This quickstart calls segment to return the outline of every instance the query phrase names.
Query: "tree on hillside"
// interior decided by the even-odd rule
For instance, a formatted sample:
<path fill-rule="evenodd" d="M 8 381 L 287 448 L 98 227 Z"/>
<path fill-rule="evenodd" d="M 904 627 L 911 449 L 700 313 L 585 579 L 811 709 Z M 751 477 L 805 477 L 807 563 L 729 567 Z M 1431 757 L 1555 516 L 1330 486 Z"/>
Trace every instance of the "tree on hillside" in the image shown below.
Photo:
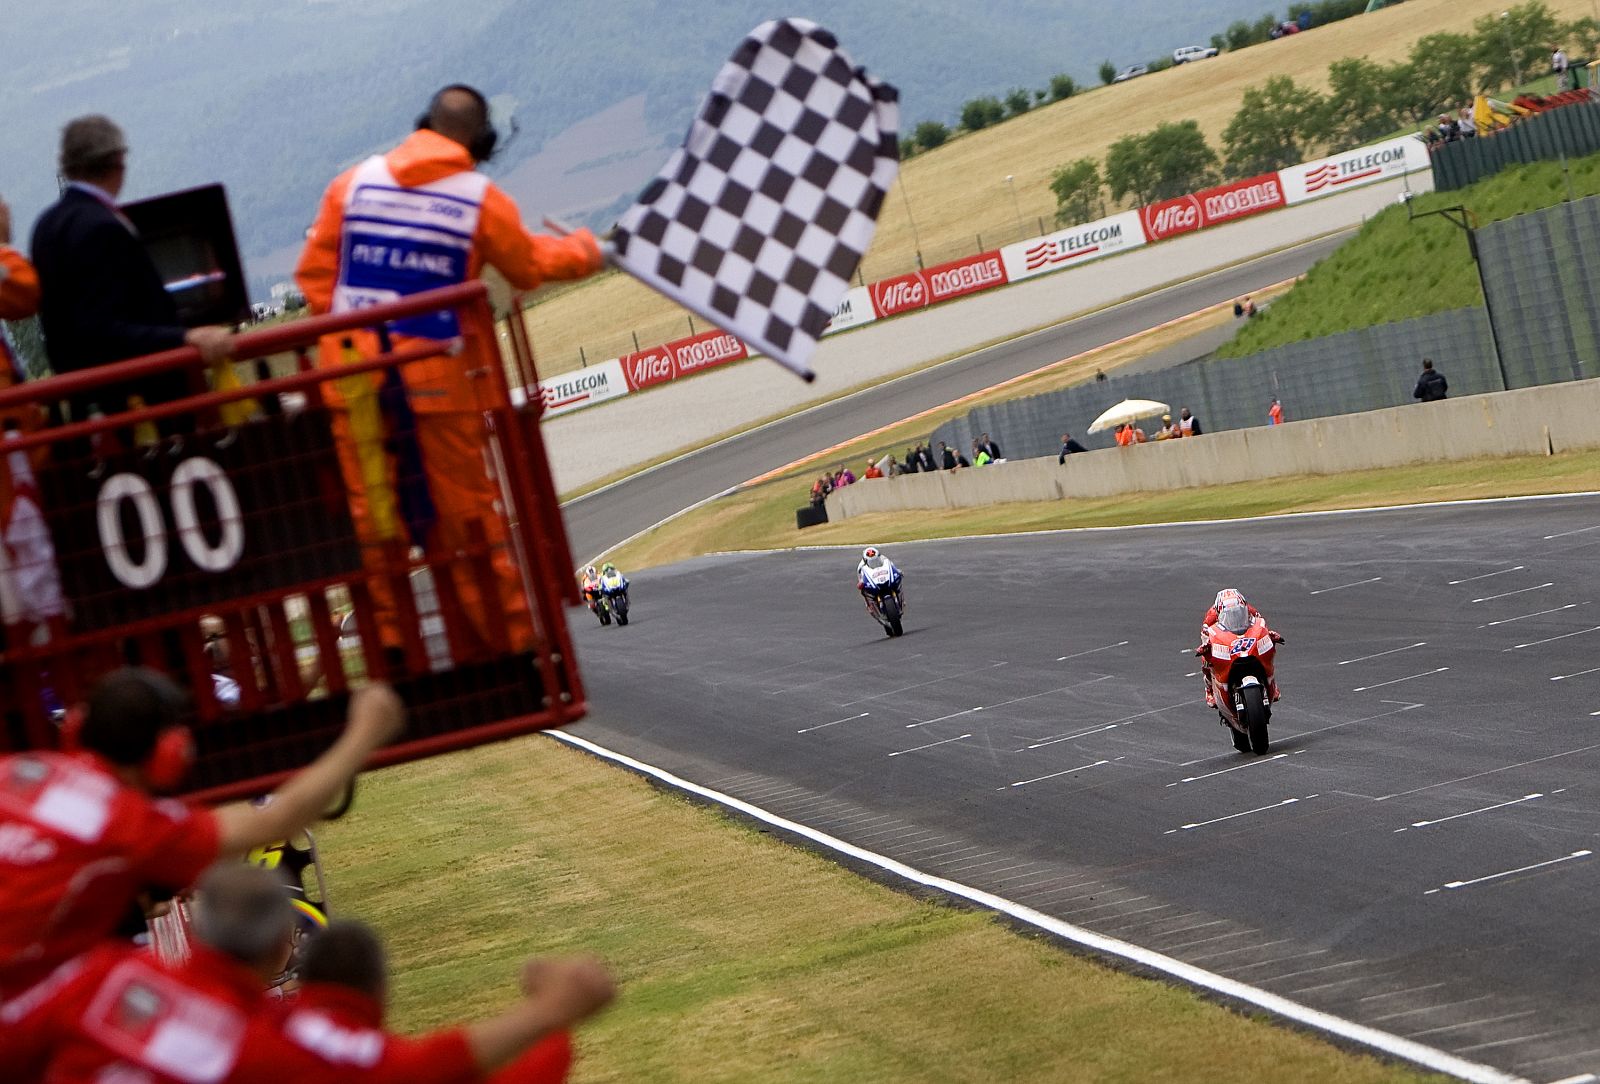
<path fill-rule="evenodd" d="M 1106 157 L 1105 180 L 1115 201 L 1131 194 L 1143 205 L 1174 197 L 1206 186 L 1214 181 L 1218 159 L 1194 120 L 1165 123 L 1147 133 L 1122 137 L 1111 146 Z"/>
<path fill-rule="evenodd" d="M 913 157 L 918 153 L 918 148 L 913 138 L 908 137 L 904 137 L 899 140 L 899 156 L 901 161 L 907 160 Z"/>
<path fill-rule="evenodd" d="M 1250 24 L 1242 19 L 1231 24 L 1225 32 L 1225 38 L 1227 49 L 1231 51 L 1242 49 L 1256 43 Z"/>
<path fill-rule="evenodd" d="M 1228 50 L 1227 38 L 1221 34 L 1215 34 L 1211 36 L 1209 44 L 1213 48 L 1217 49 L 1219 53 Z"/>
<path fill-rule="evenodd" d="M 1414 123 L 1421 123 L 1437 112 L 1470 101 L 1479 88 L 1477 76 L 1476 45 L 1473 38 L 1463 34 L 1442 32 L 1425 36 L 1416 42 L 1410 55 L 1411 83 L 1405 94 L 1406 109 Z"/>
<path fill-rule="evenodd" d="M 1600 19 L 1593 17 L 1582 17 L 1564 25 L 1555 43 L 1565 43 L 1570 56 L 1593 57 L 1600 48 Z"/>
<path fill-rule="evenodd" d="M 925 120 L 917 124 L 912 134 L 912 138 L 918 147 L 922 149 L 932 149 L 942 145 L 946 142 L 950 134 L 948 127 L 939 121 Z"/>
<path fill-rule="evenodd" d="M 1092 158 L 1085 157 L 1063 166 L 1053 174 L 1050 186 L 1058 201 L 1056 224 L 1062 226 L 1085 223 L 1095 219 L 1102 207 L 1101 195 L 1102 181 L 1098 163 Z"/>
<path fill-rule="evenodd" d="M 1243 96 L 1242 105 L 1223 133 L 1228 172 L 1235 177 L 1247 177 L 1280 169 L 1312 158 L 1310 151 L 1323 143 L 1327 101 L 1315 91 L 1298 85 L 1290 76 L 1273 76 L 1264 85 L 1247 88 Z"/>
<path fill-rule="evenodd" d="M 1115 66 L 1109 59 L 1105 59 L 1099 67 L 1098 73 L 1104 85 L 1109 85 L 1114 81 L 1117 71 Z"/>
<path fill-rule="evenodd" d="M 999 100 L 991 95 L 973 99 L 963 104 L 960 113 L 960 125 L 968 131 L 977 131 L 1004 120 L 1004 109 Z"/>
<path fill-rule="evenodd" d="M 1014 117 L 1026 113 L 1031 107 L 1031 97 L 1027 90 L 1015 87 L 1006 94 L 1004 101 L 1007 117 Z"/>
<path fill-rule="evenodd" d="M 1333 142 L 1353 146 L 1360 145 L 1404 127 L 1410 119 L 1405 112 L 1401 93 L 1412 76 L 1408 64 L 1381 64 L 1362 58 L 1345 58 L 1334 62 L 1329 68 L 1328 121 L 1326 133 Z"/>
<path fill-rule="evenodd" d="M 1073 77 L 1064 73 L 1051 76 L 1049 84 L 1049 95 L 1051 101 L 1061 101 L 1074 95 L 1079 89 Z"/>
<path fill-rule="evenodd" d="M 1541 0 L 1531 0 L 1502 13 L 1482 16 L 1473 23 L 1474 61 L 1485 89 L 1510 88 L 1519 78 L 1528 82 L 1549 72 L 1550 45 L 1555 44 L 1562 28 L 1555 16 Z"/>

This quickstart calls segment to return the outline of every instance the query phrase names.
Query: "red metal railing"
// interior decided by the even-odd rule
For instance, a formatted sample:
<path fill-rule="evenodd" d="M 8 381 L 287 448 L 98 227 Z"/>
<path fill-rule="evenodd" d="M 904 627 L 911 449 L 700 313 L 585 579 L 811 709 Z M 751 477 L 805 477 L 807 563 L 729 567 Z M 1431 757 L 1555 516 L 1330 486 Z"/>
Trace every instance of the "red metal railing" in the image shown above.
<path fill-rule="evenodd" d="M 576 601 L 567 542 L 539 431 L 540 398 L 514 407 L 483 285 L 471 282 L 358 312 L 310 319 L 239 335 L 235 363 L 291 354 L 293 372 L 239 387 L 215 387 L 175 401 L 6 436 L 0 482 L 39 510 L 50 544 L 17 548 L 0 578 L 9 596 L 0 661 L 0 750 L 54 745 L 53 709 L 81 699 L 99 674 L 126 661 L 171 671 L 194 691 L 199 752 L 194 794 L 213 799 L 260 793 L 326 748 L 342 725 L 344 696 L 368 674 L 394 681 L 413 713 L 407 736 L 374 758 L 378 765 L 408 760 L 572 721 L 585 713 L 584 693 L 562 605 Z M 457 472 L 490 492 L 461 515 L 411 516 L 453 480 L 420 450 L 443 448 L 439 415 L 409 412 L 394 374 L 419 361 L 444 357 L 451 385 L 468 390 L 472 409 L 452 415 Z M 31 404 L 83 403 L 157 374 L 183 369 L 198 388 L 205 370 L 196 351 L 186 348 L 0 390 L 0 416 Z M 393 321 L 446 310 L 456 312 L 462 336 L 451 344 L 393 336 Z M 536 371 L 525 331 L 513 320 L 509 355 L 517 377 L 536 389 Z M 329 394 L 330 382 L 362 377 L 374 405 L 363 428 L 344 393 Z M 265 408 L 247 420 L 225 419 L 224 408 L 250 400 Z M 0 506 L 0 530 L 27 518 Z M 404 515 L 378 516 L 380 497 L 398 505 Z M 334 626 L 348 609 L 355 635 Z M 339 343 L 338 360 L 320 356 Z"/>

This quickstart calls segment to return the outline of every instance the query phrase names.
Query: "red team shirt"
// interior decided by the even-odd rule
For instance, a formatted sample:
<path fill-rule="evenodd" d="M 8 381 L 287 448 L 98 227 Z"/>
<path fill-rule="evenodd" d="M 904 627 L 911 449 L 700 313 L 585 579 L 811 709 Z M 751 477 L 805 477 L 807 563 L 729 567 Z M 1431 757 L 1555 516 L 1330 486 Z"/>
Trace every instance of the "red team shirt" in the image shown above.
<path fill-rule="evenodd" d="M 15 997 L 70 959 L 96 946 L 112 933 L 140 892 L 148 888 L 183 889 L 219 856 L 219 826 L 213 813 L 175 801 L 154 799 L 118 781 L 103 762 L 91 755 L 32 752 L 0 757 L 0 1001 Z"/>

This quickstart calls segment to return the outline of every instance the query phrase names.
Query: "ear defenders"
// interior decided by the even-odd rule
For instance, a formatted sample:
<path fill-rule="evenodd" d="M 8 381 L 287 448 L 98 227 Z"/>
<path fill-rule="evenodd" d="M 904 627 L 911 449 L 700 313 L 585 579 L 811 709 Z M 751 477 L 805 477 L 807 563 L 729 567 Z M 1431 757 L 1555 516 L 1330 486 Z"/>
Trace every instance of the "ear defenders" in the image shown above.
<path fill-rule="evenodd" d="M 180 723 L 162 727 L 150 752 L 137 766 L 153 793 L 167 793 L 177 790 L 188 774 L 196 758 L 195 744 L 190 728 Z M 67 709 L 60 731 L 61 748 L 68 753 L 83 750 L 82 733 L 86 717 L 85 705 L 79 704 Z M 146 680 L 157 695 L 177 707 L 181 702 L 173 699 L 176 688 L 163 679 L 160 683 Z"/>
<path fill-rule="evenodd" d="M 468 143 L 467 148 L 474 160 L 481 163 L 492 160 L 500 136 L 490 120 L 490 106 L 484 95 L 475 88 L 464 84 L 451 84 L 438 91 L 430 102 L 429 109 L 418 116 L 415 126 L 417 130 L 432 130 L 430 117 L 441 96 L 451 91 L 459 91 L 471 95 L 480 105 L 484 119 L 483 125 Z"/>

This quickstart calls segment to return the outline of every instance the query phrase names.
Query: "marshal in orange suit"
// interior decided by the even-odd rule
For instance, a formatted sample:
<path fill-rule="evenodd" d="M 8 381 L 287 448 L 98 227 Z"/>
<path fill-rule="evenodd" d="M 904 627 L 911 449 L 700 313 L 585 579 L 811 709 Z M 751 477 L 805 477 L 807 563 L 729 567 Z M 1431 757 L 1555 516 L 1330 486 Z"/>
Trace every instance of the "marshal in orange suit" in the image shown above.
<path fill-rule="evenodd" d="M 327 190 L 295 274 L 314 313 L 345 312 L 476 278 L 487 263 L 518 289 L 533 289 L 548 280 L 581 278 L 601 269 L 602 255 L 594 236 L 584 229 L 565 237 L 535 235 L 525 229 L 513 200 L 475 168 L 494 153 L 495 134 L 484 95 L 469 87 L 454 84 L 437 92 L 413 134 L 387 155 L 375 156 L 337 177 Z M 423 339 L 452 340 L 465 331 L 463 352 L 405 365 L 402 375 L 416 430 L 428 492 L 435 510 L 427 547 L 454 551 L 468 546 L 467 522 L 481 521 L 491 543 L 514 651 L 532 646 L 532 622 L 496 506 L 498 488 L 488 471 L 478 395 L 463 374 L 501 364 L 496 343 L 445 313 L 396 322 L 396 347 Z M 377 376 L 333 381 L 325 387 L 355 522 L 373 571 L 381 545 L 402 535 L 391 467 L 378 467 L 370 429 L 364 428 L 362 411 L 375 411 Z M 381 578 L 372 579 L 381 637 L 386 648 L 403 643 L 393 602 Z M 482 631 L 481 606 L 475 581 L 463 569 L 455 583 L 466 612 Z M 337 366 L 350 348 L 342 342 L 323 343 L 318 365 Z"/>

